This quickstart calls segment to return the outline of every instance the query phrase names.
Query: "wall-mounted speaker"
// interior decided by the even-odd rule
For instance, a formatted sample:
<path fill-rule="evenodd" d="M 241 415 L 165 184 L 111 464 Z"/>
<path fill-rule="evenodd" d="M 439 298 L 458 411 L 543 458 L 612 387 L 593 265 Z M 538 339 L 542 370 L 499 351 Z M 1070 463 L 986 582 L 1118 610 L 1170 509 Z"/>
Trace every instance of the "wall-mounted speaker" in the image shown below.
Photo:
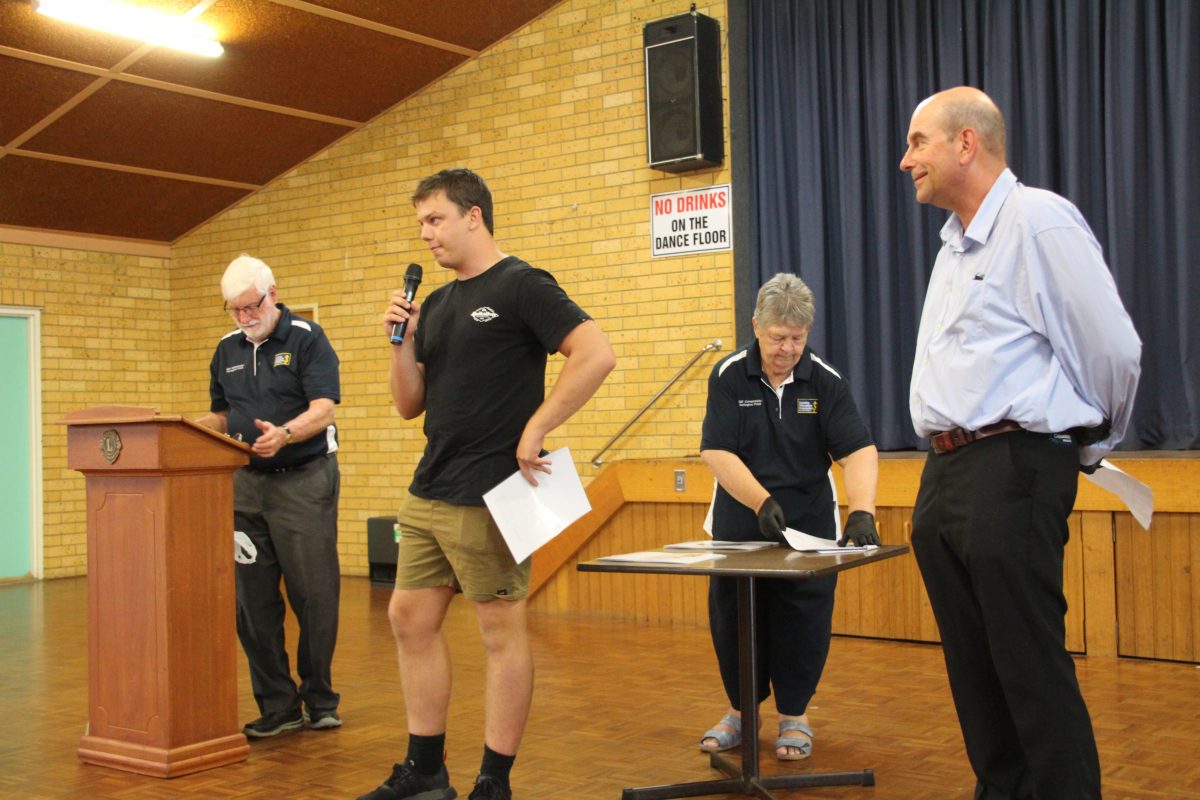
<path fill-rule="evenodd" d="M 644 27 L 648 159 L 650 167 L 669 172 L 682 172 L 722 164 L 724 156 L 722 103 L 720 80 L 720 29 L 716 19 L 694 12 L 647 23 Z"/>

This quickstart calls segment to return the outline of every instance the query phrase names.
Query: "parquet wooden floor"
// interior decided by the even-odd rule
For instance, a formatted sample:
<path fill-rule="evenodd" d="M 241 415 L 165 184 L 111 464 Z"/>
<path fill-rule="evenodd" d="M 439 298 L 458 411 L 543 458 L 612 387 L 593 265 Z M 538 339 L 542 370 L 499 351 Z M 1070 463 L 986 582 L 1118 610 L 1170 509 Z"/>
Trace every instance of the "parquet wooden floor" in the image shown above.
<path fill-rule="evenodd" d="M 86 721 L 86 582 L 82 578 L 0 587 L 0 798 L 102 798 L 108 800 L 157 800 L 161 798 L 353 798 L 378 784 L 405 750 L 404 714 L 386 611 L 389 589 L 372 587 L 365 578 L 345 578 L 341 630 L 334 675 L 342 700 L 343 729 L 324 732 L 301 731 L 254 744 L 246 762 L 167 781 L 81 764 L 74 753 Z M 725 708 L 705 629 L 536 615 L 532 622 L 537 678 L 534 711 L 513 777 L 517 800 L 618 800 L 624 787 L 716 778 L 694 742 Z M 783 800 L 851 798 L 869 800 L 968 800 L 974 789 L 948 692 L 939 647 L 836 637 L 822 685 L 809 713 L 817 731 L 815 756 L 788 766 L 764 757 L 764 771 L 875 769 L 877 786 L 780 791 Z M 1097 731 L 1107 800 L 1200 800 L 1200 670 L 1188 664 L 1083 659 L 1076 663 Z M 468 793 L 481 754 L 481 648 L 470 605 L 457 599 L 449 619 L 456 685 L 448 733 L 448 767 L 462 798 Z M 241 717 L 256 716 L 243 664 L 239 662 Z M 767 730 L 774 730 L 774 713 L 767 712 Z"/>

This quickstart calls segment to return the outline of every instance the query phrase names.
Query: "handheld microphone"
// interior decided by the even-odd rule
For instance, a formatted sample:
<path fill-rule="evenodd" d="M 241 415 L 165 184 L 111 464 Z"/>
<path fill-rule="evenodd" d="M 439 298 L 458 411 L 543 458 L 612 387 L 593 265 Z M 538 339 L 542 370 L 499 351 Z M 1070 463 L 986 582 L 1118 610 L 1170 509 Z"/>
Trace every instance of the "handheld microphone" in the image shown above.
<path fill-rule="evenodd" d="M 404 280 L 404 293 L 407 300 L 411 302 L 415 296 L 417 288 L 423 278 L 423 270 L 419 264 L 411 263 L 407 269 Z M 408 321 L 407 319 L 402 322 L 394 324 L 390 340 L 393 345 L 399 345 L 403 343 Z"/>

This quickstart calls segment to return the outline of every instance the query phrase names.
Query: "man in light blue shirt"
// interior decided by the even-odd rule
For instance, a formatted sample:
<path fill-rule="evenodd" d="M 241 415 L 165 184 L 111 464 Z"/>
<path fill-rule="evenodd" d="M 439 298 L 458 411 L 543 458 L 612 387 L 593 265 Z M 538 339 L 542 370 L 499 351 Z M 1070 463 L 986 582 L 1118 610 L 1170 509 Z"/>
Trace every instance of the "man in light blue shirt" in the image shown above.
<path fill-rule="evenodd" d="M 912 176 L 917 200 L 953 212 L 941 231 L 943 245 L 934 266 L 921 319 L 910 392 L 910 408 L 915 430 L 932 441 L 914 511 L 912 543 L 940 630 L 949 678 L 970 761 L 977 777 L 976 800 L 1069 800 L 1100 797 L 1099 765 L 1091 723 L 1065 643 L 1065 599 L 1062 592 L 1063 554 L 1081 466 L 1088 471 L 1125 436 L 1139 375 L 1141 345 L 1089 226 L 1074 206 L 1059 195 L 1021 185 L 1006 164 L 1004 118 L 993 102 L 977 88 L 959 87 L 926 98 L 914 111 L 900 168 Z"/>

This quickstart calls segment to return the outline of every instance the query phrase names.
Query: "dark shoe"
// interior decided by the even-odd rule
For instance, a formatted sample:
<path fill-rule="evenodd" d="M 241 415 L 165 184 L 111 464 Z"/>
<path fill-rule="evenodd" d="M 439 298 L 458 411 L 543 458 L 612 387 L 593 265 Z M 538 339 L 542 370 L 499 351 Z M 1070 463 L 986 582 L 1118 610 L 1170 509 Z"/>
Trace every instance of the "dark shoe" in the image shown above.
<path fill-rule="evenodd" d="M 272 737 L 289 730 L 300 728 L 305 724 L 301 709 L 297 708 L 293 710 L 267 713 L 244 726 L 243 732 L 247 737 L 256 739 Z"/>
<path fill-rule="evenodd" d="M 512 800 L 512 794 L 511 789 L 502 785 L 500 781 L 488 775 L 481 774 L 477 778 L 474 788 L 467 800 Z"/>
<path fill-rule="evenodd" d="M 324 711 L 304 712 L 304 720 L 308 728 L 314 730 L 323 730 L 341 727 L 342 722 L 336 710 L 322 710 Z"/>
<path fill-rule="evenodd" d="M 380 786 L 370 793 L 360 796 L 357 800 L 454 800 L 458 794 L 449 784 L 447 771 L 443 763 L 436 774 L 429 776 L 423 775 L 415 770 L 411 761 L 395 764 L 391 776 Z"/>

